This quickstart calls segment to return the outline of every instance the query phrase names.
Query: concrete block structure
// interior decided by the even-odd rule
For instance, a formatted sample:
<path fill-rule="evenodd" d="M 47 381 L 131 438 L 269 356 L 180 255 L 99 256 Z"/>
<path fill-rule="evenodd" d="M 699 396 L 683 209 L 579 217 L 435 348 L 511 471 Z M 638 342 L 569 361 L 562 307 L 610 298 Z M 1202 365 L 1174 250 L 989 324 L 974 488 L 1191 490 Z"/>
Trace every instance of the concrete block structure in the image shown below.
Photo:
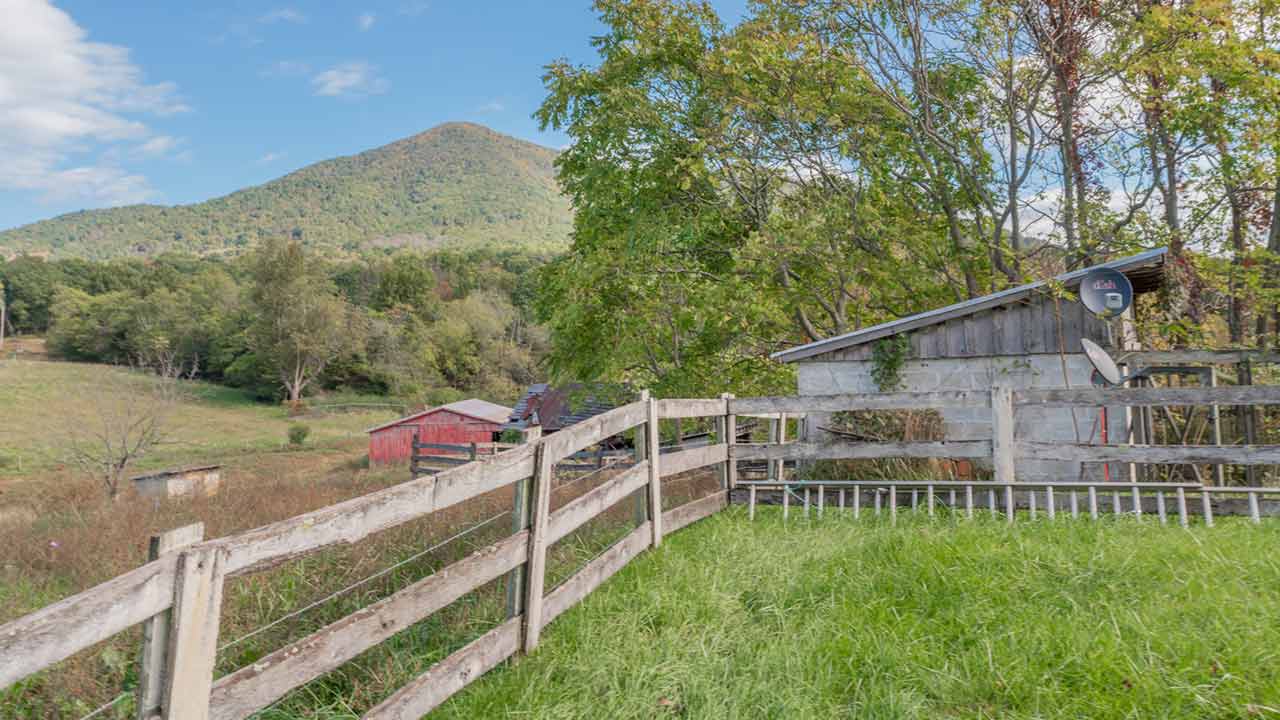
<path fill-rule="evenodd" d="M 945 391 L 988 391 L 997 384 L 1016 389 L 1090 387 L 1093 368 L 1079 344 L 1082 337 L 1095 341 L 1114 354 L 1138 349 L 1125 330 L 1131 315 L 1107 322 L 1092 315 L 1074 296 L 1054 297 L 1047 282 L 1037 282 L 776 353 L 774 358 L 797 365 L 798 395 L 881 392 L 873 377 L 875 344 L 900 335 L 909 340 L 897 390 L 912 392 Z M 1028 407 L 1020 409 L 1015 420 L 1018 439 L 1086 443 L 1128 441 L 1125 408 L 1102 410 Z M 1097 266 L 1117 269 L 1130 278 L 1136 295 L 1159 288 L 1165 256 L 1164 248 Z M 940 409 L 946 440 L 983 440 L 991 438 L 990 409 Z M 1094 479 L 1103 474 L 1102 467 L 1081 467 L 1079 463 L 1039 460 L 1019 460 L 1018 478 L 1026 481 Z M 805 422 L 807 439 L 819 442 L 828 437 L 820 428 L 831 425 L 830 415 L 810 414 Z M 1093 267 L 1059 276 L 1056 281 L 1071 292 Z"/>

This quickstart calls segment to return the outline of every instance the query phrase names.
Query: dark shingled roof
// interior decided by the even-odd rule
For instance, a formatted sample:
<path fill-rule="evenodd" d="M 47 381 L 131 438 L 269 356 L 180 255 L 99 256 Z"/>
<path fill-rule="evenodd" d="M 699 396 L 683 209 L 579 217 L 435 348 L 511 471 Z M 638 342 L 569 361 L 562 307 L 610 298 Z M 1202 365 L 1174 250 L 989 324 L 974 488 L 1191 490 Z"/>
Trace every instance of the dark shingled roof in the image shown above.
<path fill-rule="evenodd" d="M 806 344 L 775 353 L 770 357 L 783 362 L 791 362 L 859 345 L 903 332 L 908 332 L 993 308 L 1010 304 L 1024 300 L 1047 285 L 1048 281 L 1039 281 L 866 328 L 842 335 Z M 1055 279 L 1069 288 L 1077 287 L 1087 273 L 1100 268 L 1115 269 L 1125 274 L 1133 284 L 1135 294 L 1152 291 L 1160 286 L 1167 248 L 1159 248 L 1136 255 L 1059 275 Z"/>
<path fill-rule="evenodd" d="M 617 407 L 619 403 L 614 398 L 618 396 L 619 389 L 611 386 L 574 384 L 553 388 L 545 383 L 537 383 L 530 386 L 513 410 L 506 428 L 521 429 L 537 425 L 541 426 L 544 433 L 554 432 Z"/>

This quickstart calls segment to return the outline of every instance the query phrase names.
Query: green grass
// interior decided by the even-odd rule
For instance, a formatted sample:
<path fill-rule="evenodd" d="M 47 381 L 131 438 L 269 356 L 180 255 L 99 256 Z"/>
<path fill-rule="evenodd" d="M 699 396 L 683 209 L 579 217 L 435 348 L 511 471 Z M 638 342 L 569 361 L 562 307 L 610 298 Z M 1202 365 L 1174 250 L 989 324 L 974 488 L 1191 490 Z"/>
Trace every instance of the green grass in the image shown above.
<path fill-rule="evenodd" d="M 143 387 L 154 380 L 144 374 L 117 367 L 95 364 L 0 358 L 0 417 L 8 420 L 0 423 L 0 477 L 25 475 L 54 468 L 64 461 L 69 425 L 92 411 L 90 400 Z M 202 381 L 182 381 L 188 397 L 169 419 L 171 440 L 142 459 L 134 469 L 141 470 L 220 459 L 237 454 L 279 450 L 287 445 L 287 428 L 296 421 L 311 427 L 308 445 L 321 446 L 363 435 L 363 430 L 399 415 L 393 408 L 290 418 L 285 407 L 257 402 L 246 392 Z"/>
<path fill-rule="evenodd" d="M 647 553 L 548 629 L 536 654 L 492 672 L 438 710 L 431 718 L 831 718 L 1155 718 L 1280 717 L 1280 525 L 1224 520 L 1215 529 L 1162 527 L 1151 521 L 1067 521 L 1006 524 L 902 518 L 897 527 L 862 520 L 791 521 L 785 528 L 772 508 L 751 523 L 735 508 L 670 537 L 659 551 Z"/>

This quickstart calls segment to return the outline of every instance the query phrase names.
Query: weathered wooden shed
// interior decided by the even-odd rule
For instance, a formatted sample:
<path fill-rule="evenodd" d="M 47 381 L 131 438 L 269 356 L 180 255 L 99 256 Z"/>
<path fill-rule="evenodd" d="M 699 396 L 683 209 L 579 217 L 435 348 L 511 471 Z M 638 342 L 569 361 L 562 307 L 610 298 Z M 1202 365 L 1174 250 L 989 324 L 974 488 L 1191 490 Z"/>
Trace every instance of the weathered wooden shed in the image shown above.
<path fill-rule="evenodd" d="M 1080 340 L 1088 337 L 1113 353 L 1139 349 L 1124 328 L 1131 327 L 1132 310 L 1116 320 L 1104 321 L 1091 314 L 1074 295 L 1054 299 L 1048 280 L 1021 286 L 779 352 L 773 358 L 797 365 L 798 395 L 814 395 L 880 391 L 873 378 L 875 344 L 895 336 L 906 336 L 908 344 L 900 375 L 903 391 L 989 390 L 995 383 L 1017 388 L 1089 387 L 1093 368 L 1081 348 Z M 1100 442 L 1100 415 L 1083 410 L 1026 408 L 1018 413 L 1017 424 L 1020 437 L 1045 441 Z M 1086 274 L 1098 268 L 1112 268 L 1127 275 L 1136 295 L 1159 289 L 1167 250 L 1162 248 L 1061 275 L 1054 279 L 1073 294 Z M 990 439 L 991 421 L 989 409 L 941 409 L 945 440 Z M 1080 465 L 1056 461 L 1019 461 L 1019 478 L 1030 480 L 1075 479 L 1080 474 Z M 830 416 L 811 414 L 806 421 L 806 432 L 811 439 L 823 439 L 821 428 L 830 422 Z M 1111 414 L 1109 442 L 1115 442 L 1124 426 L 1124 410 Z"/>
<path fill-rule="evenodd" d="M 618 406 L 617 398 L 626 391 L 619 387 L 603 384 L 571 384 L 555 387 L 545 383 L 531 384 L 511 413 L 506 428 L 521 430 L 535 426 L 541 427 L 544 436 L 612 409 Z"/>
<path fill-rule="evenodd" d="M 140 496 L 169 498 L 195 496 L 211 497 L 218 492 L 221 482 L 221 466 L 216 465 L 203 466 L 163 471 L 131 478 L 131 482 Z"/>
<path fill-rule="evenodd" d="M 473 398 L 425 410 L 369 429 L 369 461 L 374 465 L 409 461 L 414 452 L 413 445 L 415 434 L 422 443 L 455 444 L 461 445 L 493 442 L 512 412 L 512 408 Z M 444 450 L 424 449 L 421 454 L 445 454 Z"/>

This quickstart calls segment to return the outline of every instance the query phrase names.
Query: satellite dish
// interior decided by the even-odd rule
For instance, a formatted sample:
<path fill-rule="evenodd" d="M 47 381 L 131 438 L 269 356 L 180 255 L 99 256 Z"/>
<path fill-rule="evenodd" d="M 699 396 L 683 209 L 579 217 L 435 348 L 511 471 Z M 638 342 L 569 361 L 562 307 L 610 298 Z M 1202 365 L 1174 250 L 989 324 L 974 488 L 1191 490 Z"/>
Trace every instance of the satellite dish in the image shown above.
<path fill-rule="evenodd" d="M 1082 338 L 1081 343 L 1084 352 L 1101 378 L 1108 384 L 1113 386 L 1122 384 L 1124 380 L 1117 365 L 1108 353 L 1100 346 L 1090 339 Z"/>
<path fill-rule="evenodd" d="M 1083 278 L 1079 291 L 1080 300 L 1092 313 L 1103 318 L 1117 317 L 1131 306 L 1133 298 L 1133 289 L 1130 280 L 1121 272 L 1108 268 L 1101 268 L 1090 272 Z"/>

